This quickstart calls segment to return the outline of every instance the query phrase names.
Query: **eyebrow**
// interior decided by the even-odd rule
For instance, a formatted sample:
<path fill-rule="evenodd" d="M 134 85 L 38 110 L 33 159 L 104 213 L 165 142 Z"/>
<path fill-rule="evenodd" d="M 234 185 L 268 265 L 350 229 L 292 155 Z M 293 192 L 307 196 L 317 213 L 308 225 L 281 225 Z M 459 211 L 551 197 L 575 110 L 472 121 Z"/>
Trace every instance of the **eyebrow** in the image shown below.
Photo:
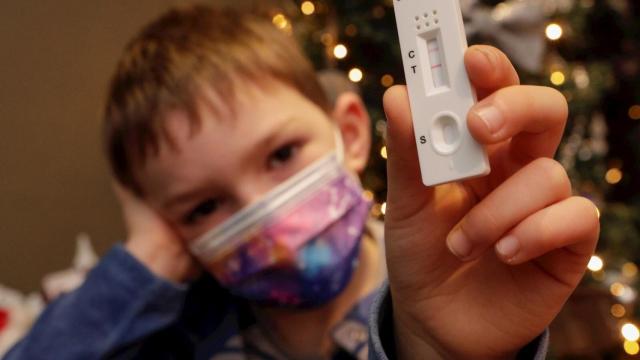
<path fill-rule="evenodd" d="M 260 156 L 261 152 L 266 149 L 270 151 L 274 144 L 278 142 L 284 136 L 283 131 L 296 128 L 298 123 L 293 116 L 287 116 L 273 122 L 270 127 L 263 131 L 266 135 L 262 136 L 251 145 L 244 148 L 249 150 L 240 156 L 240 163 L 247 163 Z M 180 205 L 190 202 L 199 197 L 211 187 L 211 178 L 207 179 L 199 183 L 192 189 L 170 197 L 161 203 L 164 209 L 172 209 Z"/>
<path fill-rule="evenodd" d="M 243 162 L 247 162 L 259 156 L 265 149 L 269 150 L 284 137 L 285 137 L 289 134 L 284 134 L 285 131 L 290 131 L 299 128 L 299 122 L 292 116 L 286 116 L 274 122 L 269 128 L 264 131 L 262 136 L 252 144 L 246 148 L 250 149 L 246 153 L 241 156 Z"/>

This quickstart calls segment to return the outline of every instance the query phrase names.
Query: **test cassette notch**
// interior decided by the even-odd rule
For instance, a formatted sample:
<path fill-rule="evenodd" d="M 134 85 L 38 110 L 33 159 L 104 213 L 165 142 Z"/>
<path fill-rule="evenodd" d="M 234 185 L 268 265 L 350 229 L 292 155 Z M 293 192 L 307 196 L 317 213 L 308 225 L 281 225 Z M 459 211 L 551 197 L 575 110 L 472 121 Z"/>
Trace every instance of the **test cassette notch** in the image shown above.
<path fill-rule="evenodd" d="M 486 175 L 490 172 L 488 157 L 482 146 L 475 141 L 468 131 L 466 118 L 468 111 L 477 101 L 475 92 L 471 86 L 464 64 L 464 55 L 467 45 L 459 0 L 394 0 L 394 7 L 407 85 L 423 183 L 430 186 Z"/>

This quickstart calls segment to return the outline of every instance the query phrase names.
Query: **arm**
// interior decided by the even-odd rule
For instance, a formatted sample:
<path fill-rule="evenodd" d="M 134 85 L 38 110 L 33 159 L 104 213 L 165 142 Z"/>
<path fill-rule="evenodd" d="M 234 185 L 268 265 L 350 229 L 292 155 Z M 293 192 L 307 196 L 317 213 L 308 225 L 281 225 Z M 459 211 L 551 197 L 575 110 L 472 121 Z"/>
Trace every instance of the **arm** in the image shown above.
<path fill-rule="evenodd" d="M 183 284 L 197 274 L 195 263 L 186 250 L 183 243 L 164 220 L 142 200 L 116 184 L 114 190 L 121 206 L 129 237 L 124 248 L 119 246 L 112 250 L 88 276 L 84 285 L 76 291 L 61 298 L 50 305 L 41 316 L 28 336 L 9 353 L 6 359 L 97 359 L 145 337 L 169 325 L 177 319 L 180 314 L 187 290 Z"/>
<path fill-rule="evenodd" d="M 90 273 L 83 286 L 71 293 L 63 296 L 48 306 L 28 335 L 7 354 L 5 360 L 26 359 L 99 359 L 112 350 L 119 348 L 159 330 L 174 322 L 180 313 L 186 292 L 186 286 L 178 286 L 156 277 L 121 246 L 116 246 Z"/>

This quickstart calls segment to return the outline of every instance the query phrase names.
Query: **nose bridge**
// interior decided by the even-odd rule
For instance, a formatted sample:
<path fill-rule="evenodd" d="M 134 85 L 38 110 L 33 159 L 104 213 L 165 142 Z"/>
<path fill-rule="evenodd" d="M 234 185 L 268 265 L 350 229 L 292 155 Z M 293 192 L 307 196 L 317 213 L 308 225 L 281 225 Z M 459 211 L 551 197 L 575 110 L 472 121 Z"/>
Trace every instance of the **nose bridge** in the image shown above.
<path fill-rule="evenodd" d="M 260 200 L 270 189 L 269 184 L 265 181 L 264 177 L 252 176 L 244 176 L 239 178 L 235 185 L 235 200 L 237 204 L 238 210 L 246 207 Z"/>

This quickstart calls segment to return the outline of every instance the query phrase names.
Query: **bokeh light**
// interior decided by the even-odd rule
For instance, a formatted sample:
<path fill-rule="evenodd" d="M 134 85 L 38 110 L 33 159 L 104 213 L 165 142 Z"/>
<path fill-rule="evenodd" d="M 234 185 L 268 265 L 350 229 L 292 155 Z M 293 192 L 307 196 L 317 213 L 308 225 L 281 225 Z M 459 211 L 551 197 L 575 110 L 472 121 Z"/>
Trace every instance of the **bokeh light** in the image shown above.
<path fill-rule="evenodd" d="M 628 278 L 632 278 L 636 276 L 638 272 L 638 268 L 637 265 L 631 262 L 629 262 L 624 264 L 622 268 L 622 275 Z"/>
<path fill-rule="evenodd" d="M 384 145 L 381 149 L 380 153 L 382 157 L 382 158 L 387 159 L 387 147 L 385 146 Z"/>
<path fill-rule="evenodd" d="M 565 74 L 560 71 L 556 71 L 552 73 L 550 79 L 551 83 L 557 86 L 563 85 L 565 83 L 566 79 Z"/>
<path fill-rule="evenodd" d="M 348 50 L 346 46 L 342 44 L 337 44 L 334 48 L 333 52 L 334 56 L 338 59 L 344 59 L 348 54 Z"/>
<path fill-rule="evenodd" d="M 610 287 L 610 291 L 612 295 L 617 296 L 622 296 L 625 292 L 626 289 L 624 285 L 618 282 L 614 282 Z"/>
<path fill-rule="evenodd" d="M 311 1 L 304 1 L 301 5 L 301 10 L 304 15 L 312 15 L 315 11 L 315 6 L 313 2 Z"/>
<path fill-rule="evenodd" d="M 387 74 L 381 77 L 381 84 L 385 87 L 390 87 L 393 85 L 394 85 L 395 80 L 392 75 Z"/>
<path fill-rule="evenodd" d="M 595 271 L 599 271 L 603 269 L 604 264 L 602 259 L 598 256 L 594 255 L 595 256 L 592 256 L 588 264 L 588 269 L 595 272 Z"/>
<path fill-rule="evenodd" d="M 545 33 L 548 39 L 555 41 L 561 38 L 563 34 L 563 30 L 561 26 L 559 24 L 555 23 L 550 23 L 546 28 Z"/>
<path fill-rule="evenodd" d="M 608 170 L 605 176 L 605 178 L 606 182 L 613 185 L 617 184 L 622 180 L 623 176 L 623 174 L 621 170 L 617 168 L 613 168 Z"/>
<path fill-rule="evenodd" d="M 620 304 L 614 304 L 613 306 L 612 304 L 610 311 L 613 316 L 617 318 L 621 318 L 626 314 L 626 310 L 624 306 Z"/>
<path fill-rule="evenodd" d="M 640 332 L 638 328 L 633 324 L 629 323 L 625 323 L 622 327 L 621 329 L 621 333 L 624 338 L 629 341 L 637 341 L 640 337 Z"/>
<path fill-rule="evenodd" d="M 640 105 L 634 105 L 632 106 L 631 106 L 628 113 L 630 118 L 634 120 L 640 120 Z"/>
<path fill-rule="evenodd" d="M 273 24 L 277 26 L 278 28 L 282 29 L 286 28 L 288 24 L 288 20 L 284 14 L 280 13 L 279 13 L 275 15 L 272 20 Z"/>
<path fill-rule="evenodd" d="M 350 70 L 348 76 L 351 81 L 356 83 L 362 81 L 362 80 L 364 76 L 362 71 L 358 68 L 354 68 Z"/>
<path fill-rule="evenodd" d="M 640 351 L 640 347 L 637 342 L 633 341 L 628 341 L 627 339 L 624 343 L 624 349 L 627 354 L 631 355 L 635 355 L 639 353 Z"/>

